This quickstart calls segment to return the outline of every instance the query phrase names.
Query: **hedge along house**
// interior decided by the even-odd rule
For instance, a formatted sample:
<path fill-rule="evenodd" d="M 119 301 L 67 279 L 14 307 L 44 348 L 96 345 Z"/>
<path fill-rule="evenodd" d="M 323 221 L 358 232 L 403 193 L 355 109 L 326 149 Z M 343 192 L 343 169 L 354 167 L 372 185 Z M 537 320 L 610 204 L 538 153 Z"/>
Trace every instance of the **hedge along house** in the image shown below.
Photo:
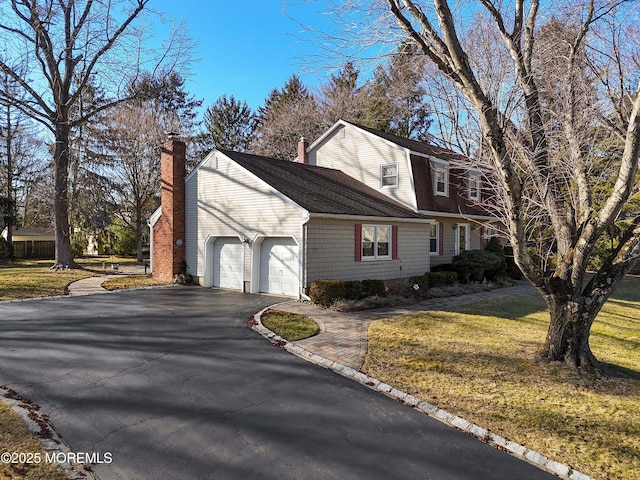
<path fill-rule="evenodd" d="M 425 143 L 382 132 L 340 120 L 306 149 L 309 164 L 338 169 L 358 181 L 402 204 L 409 209 L 433 219 L 427 237 L 423 241 L 423 247 L 429 251 L 431 266 L 450 263 L 453 256 L 465 250 L 484 248 L 485 242 L 492 234 L 491 224 L 497 219 L 486 212 L 481 203 L 487 199 L 487 192 L 483 185 L 484 173 L 468 158 L 452 151 Z"/>
<path fill-rule="evenodd" d="M 224 150 L 214 150 L 180 183 L 180 172 L 184 172 L 184 144 L 174 138 L 163 146 L 162 167 L 162 206 L 151 216 L 153 276 L 168 279 L 178 273 L 180 262 L 186 259 L 187 271 L 202 285 L 219 287 L 252 293 L 260 292 L 300 297 L 314 280 L 333 278 L 348 280 L 377 279 L 388 280 L 403 279 L 422 274 L 431 269 L 428 240 L 432 219 L 337 169 L 309 165 L 305 141 L 300 142 L 298 163 Z M 184 226 L 177 220 L 183 210 Z"/>

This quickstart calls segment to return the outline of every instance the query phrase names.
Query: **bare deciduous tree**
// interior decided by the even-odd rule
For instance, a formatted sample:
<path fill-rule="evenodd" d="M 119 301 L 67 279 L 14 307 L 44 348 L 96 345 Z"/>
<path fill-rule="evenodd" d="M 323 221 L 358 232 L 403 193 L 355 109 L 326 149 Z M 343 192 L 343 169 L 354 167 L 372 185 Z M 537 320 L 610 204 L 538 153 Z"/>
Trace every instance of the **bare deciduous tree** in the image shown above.
<path fill-rule="evenodd" d="M 119 205 L 117 214 L 124 224 L 135 230 L 137 245 L 137 261 L 142 263 L 143 231 L 146 227 L 146 220 L 157 206 L 158 201 L 157 196 L 160 174 L 159 166 L 160 146 L 166 135 L 165 125 L 159 122 L 159 113 L 146 104 L 130 104 L 116 107 L 105 117 L 103 137 L 99 142 L 104 150 L 103 162 L 115 187 L 112 196 L 114 203 Z M 177 120 L 174 126 L 178 127 Z"/>
<path fill-rule="evenodd" d="M 56 268 L 65 268 L 73 265 L 73 254 L 70 241 L 68 185 L 69 153 L 69 134 L 74 127 L 122 100 L 121 88 L 140 70 L 141 64 L 151 59 L 140 45 L 144 29 L 139 23 L 149 0 L 119 0 L 108 2 L 93 0 L 10 0 L 0 4 L 0 37 L 6 48 L 5 58 L 0 58 L 0 69 L 19 85 L 24 95 L 16 99 L 11 92 L 0 89 L 0 97 L 11 102 L 50 131 L 55 140 L 53 151 L 56 252 Z M 102 103 L 84 111 L 80 117 L 71 114 L 89 81 L 98 77 L 108 95 Z M 174 35 L 164 53 L 160 57 L 169 70 L 179 67 L 174 55 L 168 53 L 178 51 L 183 59 L 188 59 L 188 42 Z M 19 63 L 24 67 L 24 73 L 11 66 Z M 152 63 L 149 67 L 153 71 L 159 63 Z"/>
<path fill-rule="evenodd" d="M 409 39 L 418 45 L 443 77 L 458 89 L 478 123 L 481 136 L 479 153 L 483 153 L 491 172 L 491 183 L 497 187 L 494 206 L 501 217 L 519 268 L 544 297 L 550 310 L 550 324 L 541 355 L 548 360 L 562 360 L 585 373 L 602 371 L 589 346 L 590 331 L 598 312 L 640 256 L 640 213 L 627 221 L 618 243 L 592 276 L 586 270 L 597 242 L 617 220 L 625 205 L 639 193 L 638 160 L 640 153 L 640 93 L 637 76 L 638 62 L 637 6 L 624 0 L 581 0 L 551 5 L 534 0 L 482 1 L 471 2 L 386 0 L 367 3 L 367 19 L 376 7 L 380 24 L 362 26 L 377 28 L 378 37 L 366 29 L 368 41 L 384 35 L 385 40 Z M 596 150 L 597 138 L 616 135 L 619 146 L 617 155 L 604 162 L 602 152 Z M 468 41 L 480 21 L 492 40 L 491 51 Z M 345 2 L 354 8 L 365 9 L 361 2 Z"/>

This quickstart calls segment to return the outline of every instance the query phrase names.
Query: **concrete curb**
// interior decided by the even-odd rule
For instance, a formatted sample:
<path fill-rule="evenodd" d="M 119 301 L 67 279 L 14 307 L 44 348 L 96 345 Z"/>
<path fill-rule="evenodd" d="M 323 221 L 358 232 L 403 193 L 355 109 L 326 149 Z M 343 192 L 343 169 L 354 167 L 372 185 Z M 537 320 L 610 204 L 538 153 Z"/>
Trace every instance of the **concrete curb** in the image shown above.
<path fill-rule="evenodd" d="M 385 395 L 435 419 L 475 437 L 481 441 L 498 449 L 506 452 L 543 470 L 566 480 L 594 480 L 593 478 L 575 470 L 570 466 L 551 459 L 522 445 L 513 442 L 482 427 L 472 423 L 445 410 L 439 408 L 354 369 L 319 356 L 287 341 L 264 326 L 261 321 L 261 316 L 270 309 L 275 308 L 287 302 L 281 302 L 265 308 L 254 314 L 250 323 L 251 328 L 275 345 L 305 360 L 333 371 L 360 384 Z"/>
<path fill-rule="evenodd" d="M 34 404 L 29 400 L 23 397 L 13 390 L 4 386 L 0 386 L 0 400 L 12 408 L 21 418 L 28 428 L 41 443 L 46 453 L 51 455 L 55 458 L 68 458 L 68 454 L 72 452 L 68 445 L 61 439 L 49 422 L 47 417 L 41 413 L 38 405 Z M 74 463 L 56 461 L 55 463 L 61 468 L 67 480 L 99 480 L 97 476 L 85 465 Z"/>

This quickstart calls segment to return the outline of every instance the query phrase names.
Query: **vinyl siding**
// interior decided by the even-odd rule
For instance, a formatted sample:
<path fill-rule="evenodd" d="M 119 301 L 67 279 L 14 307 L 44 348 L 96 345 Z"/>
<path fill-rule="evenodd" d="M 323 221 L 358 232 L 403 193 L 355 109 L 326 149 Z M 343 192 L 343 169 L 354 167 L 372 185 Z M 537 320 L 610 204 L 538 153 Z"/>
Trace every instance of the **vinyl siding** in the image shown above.
<path fill-rule="evenodd" d="M 385 280 L 405 278 L 423 274 L 429 270 L 428 231 L 428 224 L 419 223 L 377 222 L 363 222 L 355 220 L 344 220 L 311 218 L 307 227 L 306 261 L 307 265 L 307 286 L 315 280 L 326 279 L 360 280 L 365 279 L 380 279 Z M 355 227 L 357 223 L 392 225 L 398 225 L 398 260 L 355 260 Z"/>
<path fill-rule="evenodd" d="M 186 257 L 189 273 L 198 277 L 205 276 L 205 243 L 210 236 L 221 237 L 238 237 L 253 240 L 257 235 L 272 236 L 293 236 L 300 243 L 301 225 L 305 217 L 305 212 L 280 197 L 259 181 L 223 155 L 218 152 L 207 158 L 187 180 L 186 187 Z M 251 280 L 251 248 L 246 244 L 244 254 L 244 282 Z"/>
<path fill-rule="evenodd" d="M 390 144 L 384 140 L 362 131 L 356 127 L 349 125 L 337 129 L 309 154 L 309 164 L 337 169 L 415 210 L 415 199 L 411 179 L 412 174 L 408 161 L 408 154 L 406 150 L 400 147 Z M 381 165 L 394 164 L 398 164 L 398 187 L 381 187 Z"/>
<path fill-rule="evenodd" d="M 440 255 L 431 255 L 431 266 L 446 264 L 450 264 L 455 252 L 455 237 L 456 231 L 453 226 L 456 224 L 468 224 L 470 229 L 469 239 L 470 245 L 470 249 L 480 249 L 482 240 L 480 236 L 480 227 L 472 222 L 464 219 L 456 218 L 449 218 L 433 217 L 436 221 L 444 224 L 442 232 L 444 235 L 443 246 L 443 250 Z"/>

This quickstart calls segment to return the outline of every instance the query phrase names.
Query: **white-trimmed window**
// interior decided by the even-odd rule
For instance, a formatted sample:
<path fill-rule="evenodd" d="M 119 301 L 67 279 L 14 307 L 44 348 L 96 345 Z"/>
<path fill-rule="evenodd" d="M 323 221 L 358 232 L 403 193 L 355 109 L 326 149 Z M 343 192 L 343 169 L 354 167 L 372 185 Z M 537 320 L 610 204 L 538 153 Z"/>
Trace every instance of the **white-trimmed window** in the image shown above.
<path fill-rule="evenodd" d="M 484 228 L 484 237 L 487 241 L 491 239 L 492 237 L 497 236 L 499 235 L 499 231 L 496 227 L 492 226 L 488 226 Z"/>
<path fill-rule="evenodd" d="M 430 225 L 429 249 L 431 255 L 439 255 L 440 235 L 440 223 L 434 223 Z"/>
<path fill-rule="evenodd" d="M 381 165 L 380 169 L 381 185 L 383 187 L 394 187 L 398 186 L 398 163 Z"/>
<path fill-rule="evenodd" d="M 479 172 L 468 172 L 468 198 L 471 200 L 477 200 L 477 201 L 481 200 L 481 178 Z"/>
<path fill-rule="evenodd" d="M 362 225 L 362 243 L 361 241 L 362 257 L 363 260 L 372 259 L 391 259 L 391 243 L 392 229 L 390 225 Z"/>
<path fill-rule="evenodd" d="M 441 163 L 431 161 L 432 170 L 433 190 L 435 195 L 448 196 L 449 190 L 448 184 L 449 178 L 448 165 Z"/>

